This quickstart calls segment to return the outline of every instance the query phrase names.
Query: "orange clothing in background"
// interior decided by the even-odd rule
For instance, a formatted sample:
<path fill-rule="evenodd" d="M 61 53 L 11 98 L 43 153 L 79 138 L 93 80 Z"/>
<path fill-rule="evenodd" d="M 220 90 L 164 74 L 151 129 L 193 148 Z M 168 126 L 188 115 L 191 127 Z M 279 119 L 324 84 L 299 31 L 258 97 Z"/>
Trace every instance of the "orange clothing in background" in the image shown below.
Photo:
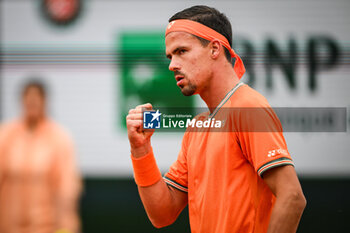
<path fill-rule="evenodd" d="M 76 168 L 73 145 L 71 140 L 65 132 L 58 125 L 47 119 L 42 121 L 34 131 L 30 132 L 22 120 L 15 121 L 2 126 L 0 133 L 0 233 L 52 233 L 59 229 L 66 229 L 74 232 L 78 232 L 80 223 L 77 213 L 77 204 L 81 189 L 81 180 Z"/>
<path fill-rule="evenodd" d="M 166 183 L 188 194 L 188 199 L 191 233 L 266 233 L 275 198 L 270 190 L 261 177 L 267 170 L 277 166 L 293 165 L 283 136 L 280 122 L 264 97 L 246 85 L 240 84 L 228 93 L 211 115 L 205 114 L 197 116 L 197 120 L 205 120 L 210 117 L 220 120 L 225 120 L 225 132 L 214 132 L 209 129 L 198 128 L 194 131 L 187 131 L 183 137 L 182 147 L 177 160 L 170 168 L 169 172 L 165 174 L 164 179 Z M 250 111 L 245 111 L 247 107 L 257 109 Z M 254 130 L 259 129 L 259 133 Z"/>

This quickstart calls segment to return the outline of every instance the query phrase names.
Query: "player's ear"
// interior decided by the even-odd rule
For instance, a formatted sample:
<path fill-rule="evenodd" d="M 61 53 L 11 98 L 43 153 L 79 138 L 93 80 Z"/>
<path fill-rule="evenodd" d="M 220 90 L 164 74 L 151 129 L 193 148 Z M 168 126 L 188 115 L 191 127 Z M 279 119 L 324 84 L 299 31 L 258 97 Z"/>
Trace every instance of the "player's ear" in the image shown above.
<path fill-rule="evenodd" d="M 218 40 L 214 40 L 210 42 L 210 46 L 211 54 L 212 59 L 217 59 L 219 57 L 220 53 L 224 52 L 222 48 L 221 44 Z"/>

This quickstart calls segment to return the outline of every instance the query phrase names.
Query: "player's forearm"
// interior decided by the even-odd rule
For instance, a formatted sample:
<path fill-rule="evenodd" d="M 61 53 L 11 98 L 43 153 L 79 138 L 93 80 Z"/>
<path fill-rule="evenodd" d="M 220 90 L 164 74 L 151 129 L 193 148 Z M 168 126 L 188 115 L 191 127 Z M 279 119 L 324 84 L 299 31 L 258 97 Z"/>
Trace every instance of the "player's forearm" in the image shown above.
<path fill-rule="evenodd" d="M 158 228 L 169 225 L 176 220 L 177 216 L 182 210 L 187 202 L 184 201 L 183 195 L 177 193 L 171 188 L 169 188 L 162 178 L 154 157 L 152 147 L 147 144 L 144 146 L 136 148 L 131 148 L 135 180 L 138 186 L 140 196 L 148 216 L 153 225 Z"/>
<path fill-rule="evenodd" d="M 176 219 L 179 214 L 185 206 L 177 205 L 177 201 L 172 190 L 168 187 L 166 183 L 162 179 L 153 185 L 146 187 L 138 187 L 140 196 L 145 209 L 150 220 L 154 226 L 158 228 L 166 226 L 172 224 Z"/>
<path fill-rule="evenodd" d="M 272 212 L 268 229 L 267 233 L 296 233 L 298 225 L 304 209 L 306 205 L 306 201 L 304 195 L 298 192 L 290 192 L 289 194 L 278 197 L 278 195 Z"/>

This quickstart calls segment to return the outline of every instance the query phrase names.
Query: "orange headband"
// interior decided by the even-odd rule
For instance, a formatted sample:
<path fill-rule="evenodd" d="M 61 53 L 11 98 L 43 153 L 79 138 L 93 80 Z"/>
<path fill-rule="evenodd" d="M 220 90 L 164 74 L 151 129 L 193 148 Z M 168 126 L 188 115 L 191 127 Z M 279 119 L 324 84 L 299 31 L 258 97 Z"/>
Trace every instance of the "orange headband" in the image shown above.
<path fill-rule="evenodd" d="M 170 22 L 167 27 L 166 31 L 165 36 L 169 34 L 171 32 L 180 31 L 189 33 L 210 41 L 214 40 L 215 39 L 219 41 L 222 45 L 230 51 L 231 57 L 236 59 L 234 67 L 234 71 L 235 71 L 239 79 L 242 77 L 245 72 L 245 68 L 242 60 L 241 59 L 235 52 L 231 47 L 226 37 L 211 28 L 208 27 L 200 23 L 190 20 L 182 19 L 178 19 L 180 20 L 175 20 Z"/>

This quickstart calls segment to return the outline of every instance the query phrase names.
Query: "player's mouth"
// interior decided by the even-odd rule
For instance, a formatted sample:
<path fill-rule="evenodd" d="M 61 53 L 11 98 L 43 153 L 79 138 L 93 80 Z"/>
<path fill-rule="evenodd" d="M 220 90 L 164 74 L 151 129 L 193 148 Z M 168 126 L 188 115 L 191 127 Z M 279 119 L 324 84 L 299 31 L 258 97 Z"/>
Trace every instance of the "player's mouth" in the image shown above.
<path fill-rule="evenodd" d="M 177 85 L 180 87 L 184 86 L 183 85 L 184 80 L 184 76 L 180 75 L 176 75 L 175 78 L 177 82 Z"/>

